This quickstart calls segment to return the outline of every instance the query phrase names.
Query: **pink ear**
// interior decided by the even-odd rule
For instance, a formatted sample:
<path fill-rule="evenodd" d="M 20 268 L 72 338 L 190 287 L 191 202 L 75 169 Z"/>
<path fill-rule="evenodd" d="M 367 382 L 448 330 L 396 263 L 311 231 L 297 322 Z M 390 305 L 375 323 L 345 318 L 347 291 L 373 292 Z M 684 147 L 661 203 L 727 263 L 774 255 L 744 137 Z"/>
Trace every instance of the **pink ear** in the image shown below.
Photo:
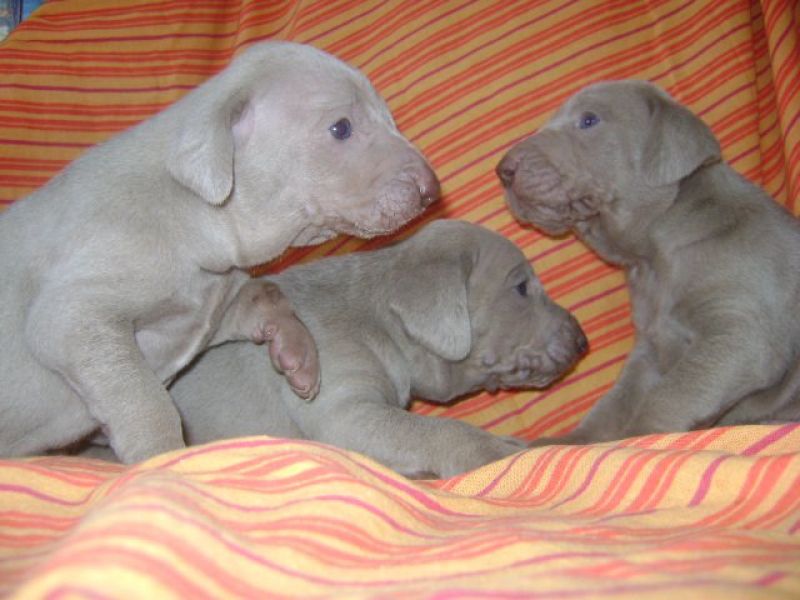
<path fill-rule="evenodd" d="M 236 145 L 240 146 L 248 140 L 253 131 L 255 122 L 255 111 L 251 102 L 247 102 L 242 109 L 234 117 L 232 125 L 232 131 Z"/>

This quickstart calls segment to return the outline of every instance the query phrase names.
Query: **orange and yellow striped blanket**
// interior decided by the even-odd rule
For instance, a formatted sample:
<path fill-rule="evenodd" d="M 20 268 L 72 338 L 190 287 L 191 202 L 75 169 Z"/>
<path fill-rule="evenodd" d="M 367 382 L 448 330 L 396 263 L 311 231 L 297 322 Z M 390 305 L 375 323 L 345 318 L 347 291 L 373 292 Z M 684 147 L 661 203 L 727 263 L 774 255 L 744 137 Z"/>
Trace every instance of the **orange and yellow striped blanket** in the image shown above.
<path fill-rule="evenodd" d="M 131 467 L 59 456 L 0 461 L 0 591 L 23 598 L 280 597 L 460 598 L 687 597 L 699 598 L 800 597 L 800 425 L 742 427 L 656 436 L 592 446 L 537 448 L 448 481 L 411 482 L 360 456 L 316 443 L 264 438 L 231 440 L 165 455 Z M 654 80 L 701 115 L 720 138 L 727 160 L 798 215 L 800 208 L 800 13 L 794 0 L 429 0 L 413 2 L 398 0 L 49 0 L 0 45 L 0 204 L 7 205 L 40 186 L 83 150 L 161 109 L 225 65 L 247 44 L 267 38 L 289 39 L 322 47 L 364 70 L 387 99 L 401 129 L 428 155 L 443 181 L 444 200 L 424 218 L 455 217 L 477 222 L 508 236 L 530 257 L 552 297 L 576 313 L 590 339 L 591 352 L 565 380 L 545 392 L 481 394 L 448 408 L 416 403 L 413 410 L 464 419 L 497 433 L 533 437 L 567 432 L 613 383 L 633 342 L 628 300 L 621 273 L 601 262 L 575 238 L 551 239 L 516 224 L 506 210 L 493 168 L 508 146 L 535 130 L 566 97 L 593 80 L 633 77 Z M 271 267 L 386 244 L 341 238 L 321 247 L 291 252 Z"/>

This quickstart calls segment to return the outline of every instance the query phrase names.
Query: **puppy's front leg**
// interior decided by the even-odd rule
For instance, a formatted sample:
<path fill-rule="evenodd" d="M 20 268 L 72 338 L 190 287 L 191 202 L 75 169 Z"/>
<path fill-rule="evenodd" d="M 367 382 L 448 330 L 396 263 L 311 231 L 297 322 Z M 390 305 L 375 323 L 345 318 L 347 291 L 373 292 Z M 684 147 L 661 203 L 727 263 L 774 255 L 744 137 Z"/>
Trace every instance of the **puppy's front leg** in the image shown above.
<path fill-rule="evenodd" d="M 783 376 L 780 366 L 786 361 L 772 359 L 774 350 L 759 331 L 742 325 L 746 319 L 731 319 L 708 315 L 705 319 L 707 327 L 703 335 L 689 347 L 675 364 L 665 374 L 659 374 L 647 344 L 637 344 L 624 368 L 620 378 L 610 392 L 601 398 L 575 430 L 560 438 L 542 438 L 531 442 L 531 447 L 552 444 L 575 444 L 599 442 L 662 432 L 682 432 L 709 425 L 742 398 L 757 390 L 771 386 Z"/>
<path fill-rule="evenodd" d="M 146 362 L 135 341 L 133 324 L 123 318 L 106 314 L 95 304 L 77 301 L 59 302 L 54 299 L 40 296 L 31 308 L 26 323 L 26 341 L 34 356 L 46 367 L 60 374 L 86 405 L 90 413 L 104 429 L 116 454 L 123 462 L 134 463 L 164 452 L 184 447 L 180 417 L 170 397 L 159 379 Z"/>
<path fill-rule="evenodd" d="M 259 344 L 267 342 L 269 349 L 269 356 L 275 368 L 285 376 L 292 390 L 300 397 L 309 400 L 316 396 L 320 382 L 320 372 L 317 348 L 313 338 L 303 323 L 297 318 L 291 305 L 276 284 L 262 279 L 246 281 L 226 310 L 219 327 L 209 345 L 213 346 L 229 341 L 240 341 L 249 340 Z"/>
<path fill-rule="evenodd" d="M 495 436 L 469 424 L 455 420 L 417 415 L 395 406 L 371 401 L 354 401 L 352 396 L 335 411 L 319 423 L 323 424 L 315 434 L 316 439 L 362 453 L 409 477 L 451 477 L 501 459 L 525 449 L 524 442 L 512 438 Z"/>
<path fill-rule="evenodd" d="M 730 321 L 717 329 L 716 333 L 702 337 L 691 345 L 672 368 L 651 388 L 644 392 L 628 417 L 623 437 L 659 432 L 671 432 L 686 431 L 710 425 L 740 400 L 754 392 L 774 385 L 783 377 L 786 361 L 781 359 L 780 353 L 760 331 L 740 325 L 745 319 L 736 319 L 737 323 Z"/>

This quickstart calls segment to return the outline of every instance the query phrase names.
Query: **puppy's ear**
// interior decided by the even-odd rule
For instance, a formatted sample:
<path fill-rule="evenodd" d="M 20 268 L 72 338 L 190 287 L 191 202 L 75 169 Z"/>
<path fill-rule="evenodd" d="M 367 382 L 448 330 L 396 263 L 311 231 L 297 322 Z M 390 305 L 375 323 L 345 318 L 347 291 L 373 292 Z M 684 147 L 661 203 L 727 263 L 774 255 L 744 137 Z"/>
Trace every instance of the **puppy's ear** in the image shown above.
<path fill-rule="evenodd" d="M 667 94 L 652 86 L 645 95 L 650 118 L 649 125 L 641 158 L 641 166 L 645 179 L 650 185 L 657 186 L 675 183 L 692 173 L 703 164 L 721 159 L 721 152 L 719 143 L 708 126 L 687 108 L 672 100 Z"/>
<path fill-rule="evenodd" d="M 466 358 L 471 348 L 471 328 L 467 297 L 467 275 L 462 265 L 440 259 L 423 265 L 417 264 L 392 281 L 389 305 L 391 312 L 399 318 L 407 335 L 430 351 L 446 360 L 457 361 Z"/>
<path fill-rule="evenodd" d="M 180 126 L 167 158 L 167 168 L 173 178 L 212 205 L 222 205 L 229 196 L 233 188 L 234 151 L 237 139 L 249 135 L 249 130 L 252 126 L 252 108 L 247 101 L 233 95 L 220 102 L 204 103 L 197 112 L 190 114 Z"/>

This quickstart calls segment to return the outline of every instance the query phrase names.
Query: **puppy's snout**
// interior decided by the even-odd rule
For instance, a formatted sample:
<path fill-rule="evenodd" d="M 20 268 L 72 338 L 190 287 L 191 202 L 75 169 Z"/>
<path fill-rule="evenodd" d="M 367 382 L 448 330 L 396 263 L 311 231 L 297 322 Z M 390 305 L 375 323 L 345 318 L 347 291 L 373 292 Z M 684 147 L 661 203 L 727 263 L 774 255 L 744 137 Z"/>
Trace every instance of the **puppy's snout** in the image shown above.
<path fill-rule="evenodd" d="M 439 181 L 433 170 L 426 166 L 422 169 L 414 174 L 414 178 L 419 190 L 421 200 L 423 207 L 427 207 L 439 199 L 441 190 Z"/>
<path fill-rule="evenodd" d="M 509 153 L 504 156 L 498 164 L 496 168 L 496 172 L 503 186 L 507 188 L 511 187 L 513 185 L 514 179 L 518 166 L 518 160 Z"/>
<path fill-rule="evenodd" d="M 557 363 L 563 365 L 569 365 L 573 363 L 587 352 L 589 347 L 588 341 L 584 332 L 575 318 L 569 315 L 553 337 L 547 348 L 547 354 Z"/>
<path fill-rule="evenodd" d="M 580 357 L 587 353 L 589 349 L 589 345 L 588 340 L 584 332 L 577 323 L 577 320 L 575 323 L 576 330 L 577 329 L 575 337 L 575 345 L 577 353 Z"/>
<path fill-rule="evenodd" d="M 576 319 L 570 315 L 569 319 L 566 324 L 562 327 L 560 333 L 564 346 L 573 350 L 570 353 L 573 360 L 583 356 L 589 350 L 589 345 L 587 337 Z"/>

